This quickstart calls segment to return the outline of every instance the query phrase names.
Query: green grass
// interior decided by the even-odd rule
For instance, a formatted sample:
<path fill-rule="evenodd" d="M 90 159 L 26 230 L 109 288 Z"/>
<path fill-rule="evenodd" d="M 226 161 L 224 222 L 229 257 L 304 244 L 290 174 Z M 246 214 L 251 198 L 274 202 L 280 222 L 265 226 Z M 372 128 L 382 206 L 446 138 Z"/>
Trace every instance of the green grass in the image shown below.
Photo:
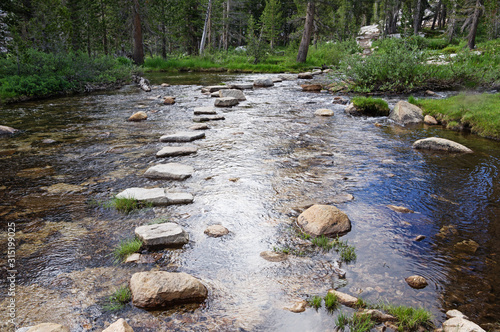
<path fill-rule="evenodd" d="M 149 222 L 149 225 L 160 224 L 169 222 L 171 220 L 167 217 L 159 217 L 161 218 L 156 218 Z"/>
<path fill-rule="evenodd" d="M 336 310 L 339 306 L 339 301 L 336 295 L 332 293 L 326 293 L 328 294 L 324 297 L 325 307 L 330 311 Z"/>
<path fill-rule="evenodd" d="M 372 116 L 385 116 L 389 115 L 390 110 L 387 102 L 379 98 L 365 97 L 352 97 L 352 102 L 358 111 L 365 115 Z"/>
<path fill-rule="evenodd" d="M 319 247 L 326 251 L 328 251 L 332 249 L 333 248 L 333 244 L 328 237 L 322 235 L 312 239 L 311 241 L 314 245 Z"/>
<path fill-rule="evenodd" d="M 118 246 L 113 252 L 114 257 L 116 262 L 121 262 L 125 260 L 131 254 L 139 251 L 142 245 L 142 241 L 139 239 L 136 238 L 132 239 L 128 239 L 121 242 Z"/>
<path fill-rule="evenodd" d="M 286 255 L 290 254 L 291 251 L 290 248 L 286 247 L 278 247 L 274 246 L 273 249 L 274 252 L 279 253 L 288 254 Z"/>
<path fill-rule="evenodd" d="M 336 327 L 341 331 L 345 331 L 348 326 L 350 332 L 367 332 L 371 330 L 376 324 L 371 320 L 371 316 L 367 314 L 362 314 L 356 313 L 349 317 L 341 312 L 336 318 L 335 323 Z"/>
<path fill-rule="evenodd" d="M 121 198 L 113 197 L 110 201 L 102 204 L 103 207 L 108 208 L 113 208 L 123 213 L 128 214 L 142 208 L 149 208 L 153 206 L 152 203 L 143 203 L 131 198 Z"/>
<path fill-rule="evenodd" d="M 129 287 L 124 285 L 117 289 L 115 291 L 107 300 L 106 304 L 103 307 L 104 310 L 109 311 L 117 311 L 123 309 L 126 305 L 131 299 L 131 292 L 129 288 Z"/>
<path fill-rule="evenodd" d="M 363 299 L 362 298 L 358 298 L 355 304 L 355 307 L 358 308 L 364 308 L 368 307 L 368 303 Z"/>
<path fill-rule="evenodd" d="M 397 318 L 398 331 L 417 331 L 421 327 L 428 329 L 432 329 L 432 320 L 433 316 L 430 312 L 423 308 L 414 308 L 406 306 L 401 305 L 397 306 L 390 304 L 382 304 L 378 307 Z"/>
<path fill-rule="evenodd" d="M 314 296 L 308 300 L 309 305 L 314 308 L 317 309 L 319 309 L 322 305 L 323 298 L 319 296 Z"/>
<path fill-rule="evenodd" d="M 480 136 L 496 139 L 500 139 L 500 93 L 495 94 L 462 94 L 444 99 L 420 99 L 412 100 L 415 104 L 423 109 L 424 114 L 428 114 L 433 116 L 437 119 L 450 126 L 456 126 L 460 124 L 466 127 L 470 128 L 471 132 Z"/>

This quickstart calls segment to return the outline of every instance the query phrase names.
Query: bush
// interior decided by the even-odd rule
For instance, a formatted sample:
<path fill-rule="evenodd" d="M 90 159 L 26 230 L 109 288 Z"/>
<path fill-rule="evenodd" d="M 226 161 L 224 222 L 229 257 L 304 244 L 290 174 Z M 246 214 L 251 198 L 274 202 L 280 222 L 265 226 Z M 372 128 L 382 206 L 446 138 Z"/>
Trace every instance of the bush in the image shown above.
<path fill-rule="evenodd" d="M 390 110 L 387 102 L 379 98 L 365 97 L 355 97 L 351 100 L 357 110 L 363 114 L 371 116 L 387 116 Z"/>

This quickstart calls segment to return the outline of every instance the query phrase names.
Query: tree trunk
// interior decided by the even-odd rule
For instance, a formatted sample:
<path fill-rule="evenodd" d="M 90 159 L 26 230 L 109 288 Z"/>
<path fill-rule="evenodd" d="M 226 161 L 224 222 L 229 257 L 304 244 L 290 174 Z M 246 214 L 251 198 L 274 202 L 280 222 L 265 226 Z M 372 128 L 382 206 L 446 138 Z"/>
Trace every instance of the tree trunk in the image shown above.
<path fill-rule="evenodd" d="M 456 26 L 457 6 L 456 0 L 452 0 L 452 10 L 448 24 L 448 28 L 446 33 L 447 37 L 447 42 L 450 43 L 453 38 L 455 31 Z"/>
<path fill-rule="evenodd" d="M 418 35 L 421 23 L 421 10 L 422 4 L 421 0 L 417 0 L 416 5 L 414 12 L 413 27 L 413 33 L 414 35 Z"/>
<path fill-rule="evenodd" d="M 144 62 L 144 53 L 142 35 L 141 23 L 139 1 L 137 0 L 133 0 L 133 53 L 132 57 L 134 61 L 138 65 L 142 65 Z"/>
<path fill-rule="evenodd" d="M 476 0 L 475 8 L 474 10 L 472 22 L 467 39 L 469 49 L 474 49 L 475 45 L 475 41 L 477 29 L 480 17 L 482 13 L 482 5 L 480 1 L 481 0 Z"/>
<path fill-rule="evenodd" d="M 199 54 L 201 55 L 204 51 L 207 36 L 208 24 L 210 19 L 211 9 L 211 0 L 209 0 L 206 14 L 202 36 L 200 44 Z"/>
<path fill-rule="evenodd" d="M 228 50 L 229 38 L 229 22 L 230 4 L 230 0 L 227 0 L 224 6 L 224 10 L 223 17 L 224 21 L 223 32 L 223 46 L 224 50 Z"/>
<path fill-rule="evenodd" d="M 304 63 L 307 59 L 307 55 L 313 29 L 313 25 L 315 12 L 315 3 L 311 0 L 307 5 L 307 10 L 304 28 L 304 30 L 299 48 L 296 62 Z"/>
<path fill-rule="evenodd" d="M 101 14 L 103 34 L 103 47 L 105 55 L 108 55 L 108 44 L 107 29 L 105 12 L 105 8 L 104 1 L 101 1 Z"/>
<path fill-rule="evenodd" d="M 434 30 L 437 19 L 440 14 L 441 8 L 441 0 L 439 0 L 438 5 L 437 3 L 436 8 L 434 13 L 433 22 L 431 28 L 431 30 Z"/>

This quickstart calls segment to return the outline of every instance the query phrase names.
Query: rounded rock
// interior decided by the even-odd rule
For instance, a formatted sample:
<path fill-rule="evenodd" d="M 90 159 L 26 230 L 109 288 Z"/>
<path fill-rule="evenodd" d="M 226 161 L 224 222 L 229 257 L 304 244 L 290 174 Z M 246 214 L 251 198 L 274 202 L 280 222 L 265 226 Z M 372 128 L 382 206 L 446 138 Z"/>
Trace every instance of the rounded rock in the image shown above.
<path fill-rule="evenodd" d="M 283 253 L 279 253 L 272 251 L 263 251 L 265 252 L 261 252 L 260 255 L 262 258 L 271 262 L 279 262 L 283 261 L 287 259 L 287 255 Z"/>
<path fill-rule="evenodd" d="M 407 277 L 405 280 L 409 286 L 416 289 L 420 289 L 425 288 L 428 284 L 425 278 L 421 276 L 415 275 L 413 276 Z"/>
<path fill-rule="evenodd" d="M 140 111 L 135 113 L 127 119 L 129 120 L 127 121 L 132 121 L 137 122 L 146 120 L 148 118 L 147 114 L 143 111 Z"/>
<path fill-rule="evenodd" d="M 351 224 L 347 215 L 343 212 L 334 206 L 326 205 L 316 205 L 318 204 L 312 206 L 300 214 L 297 221 L 300 228 L 307 233 L 314 236 L 321 236 L 319 235 L 331 236 L 348 233 L 351 229 Z"/>
<path fill-rule="evenodd" d="M 204 232 L 205 234 L 211 237 L 221 237 L 228 234 L 229 232 L 229 230 L 223 226 L 221 225 L 210 225 Z"/>
<path fill-rule="evenodd" d="M 315 115 L 320 116 L 329 117 L 334 115 L 334 111 L 329 109 L 319 109 L 315 111 Z"/>

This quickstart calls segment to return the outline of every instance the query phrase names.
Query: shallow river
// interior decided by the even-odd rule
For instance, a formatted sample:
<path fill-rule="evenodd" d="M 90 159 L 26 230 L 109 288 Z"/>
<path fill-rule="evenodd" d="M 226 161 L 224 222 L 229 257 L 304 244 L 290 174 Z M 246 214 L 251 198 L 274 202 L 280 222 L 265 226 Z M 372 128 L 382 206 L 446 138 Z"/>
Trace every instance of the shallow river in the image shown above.
<path fill-rule="evenodd" d="M 193 107 L 213 105 L 213 99 L 200 93 L 201 84 L 248 82 L 263 75 L 184 74 L 170 77 L 157 74 L 150 77 L 153 83 L 170 82 L 172 87 L 158 87 L 148 94 L 131 85 L 112 92 L 10 105 L 0 109 L 1 124 L 23 130 L 16 137 L 0 139 L 0 217 L 2 221 L 0 261 L 2 281 L 7 277 L 7 223 L 16 222 L 16 319 L 19 328 L 45 322 L 58 322 L 76 331 L 99 331 L 120 317 L 126 318 L 135 331 L 332 331 L 337 314 L 353 311 L 345 307 L 333 313 L 309 308 L 299 315 L 283 309 L 298 301 L 326 293 L 328 289 L 335 288 L 373 303 L 381 301 L 430 309 L 438 326 L 444 321 L 446 309 L 458 309 L 488 329 L 500 320 L 500 142 L 426 126 L 408 129 L 392 125 L 384 118 L 355 118 L 344 115 L 343 106 L 332 104 L 332 95 L 301 92 L 298 81 L 285 81 L 267 89 L 244 90 L 248 100 L 233 108 L 218 110 L 227 119 L 210 123 L 205 138 L 189 144 L 199 147 L 198 154 L 168 159 L 195 167 L 194 176 L 184 181 L 156 181 L 141 176 L 151 165 L 167 162 L 154 156 L 165 143 L 158 142 L 161 135 L 183 130 L 192 125 Z M 102 309 L 107 298 L 116 288 L 127 283 L 134 272 L 151 270 L 183 271 L 200 278 L 209 289 L 209 299 L 201 305 L 179 306 L 163 311 L 148 312 L 129 305 L 114 314 Z M 357 261 L 342 265 L 347 277 L 339 280 L 331 267 L 339 254 L 311 248 L 297 236 L 294 223 L 301 210 L 313 203 L 333 204 L 349 215 L 353 230 L 342 238 L 356 247 Z M 161 218 L 181 224 L 190 234 L 190 243 L 181 249 L 145 252 L 146 263 L 115 264 L 112 252 L 122 240 L 133 237 L 134 228 Z M 180 189 L 195 195 L 194 204 L 147 209 L 126 215 L 100 205 L 128 187 L 161 187 Z M 452 139 L 474 150 L 472 155 L 435 154 L 411 149 L 414 141 L 431 135 Z M 260 257 L 261 251 L 286 248 L 307 253 L 289 256 L 285 262 L 269 262 Z M 7 283 L 1 283 L 0 330 L 14 330 L 6 322 L 9 301 Z M 223 224 L 231 233 L 224 238 L 209 238 L 202 232 L 211 224 Z M 430 284 L 422 290 L 411 289 L 403 279 L 416 273 L 425 277 Z M 141 123 L 126 122 L 127 117 L 140 109 L 148 112 L 148 120 Z M 480 245 L 475 253 L 464 251 L 456 243 L 472 239 Z M 333 108 L 335 116 L 327 118 L 313 116 L 316 108 Z M 157 96 L 176 95 L 176 105 L 165 106 Z M 407 207 L 416 213 L 398 213 L 386 207 L 390 204 Z M 427 236 L 422 242 L 414 241 L 417 235 Z"/>

